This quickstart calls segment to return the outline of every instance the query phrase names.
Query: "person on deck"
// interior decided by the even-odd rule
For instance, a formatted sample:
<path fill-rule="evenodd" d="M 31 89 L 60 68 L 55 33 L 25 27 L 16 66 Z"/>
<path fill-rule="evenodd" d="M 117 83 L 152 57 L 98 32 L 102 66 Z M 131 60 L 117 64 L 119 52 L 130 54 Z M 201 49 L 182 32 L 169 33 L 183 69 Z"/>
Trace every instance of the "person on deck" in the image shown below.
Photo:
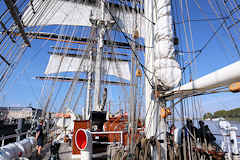
<path fill-rule="evenodd" d="M 197 136 L 200 140 L 201 143 L 204 143 L 206 136 L 205 126 L 203 121 L 200 120 L 199 122 L 199 126 L 200 126 L 198 130 L 197 131 Z"/>
<path fill-rule="evenodd" d="M 193 139 L 194 138 L 196 138 L 197 132 L 197 128 L 193 125 L 193 121 L 191 119 L 187 119 L 187 121 L 185 122 L 187 122 L 186 126 L 188 130 L 188 133 L 189 131 L 191 135 L 189 136 Z"/>
<path fill-rule="evenodd" d="M 36 138 L 35 136 L 37 143 L 37 148 L 36 146 L 37 151 L 37 155 L 40 156 L 42 148 L 43 148 L 43 137 L 44 139 L 43 134 L 43 127 L 42 129 L 43 125 L 43 120 L 40 120 L 38 127 L 37 125 L 36 134 Z"/>
<path fill-rule="evenodd" d="M 212 133 L 208 126 L 209 125 L 205 125 L 205 126 L 206 140 L 208 145 L 210 145 L 215 144 L 216 138 Z"/>
<path fill-rule="evenodd" d="M 198 130 L 198 137 L 200 140 L 201 144 L 202 144 L 204 149 L 207 150 L 213 150 L 216 138 L 215 137 L 210 130 L 207 124 L 206 126 L 203 121 L 199 121 L 200 128 Z"/>

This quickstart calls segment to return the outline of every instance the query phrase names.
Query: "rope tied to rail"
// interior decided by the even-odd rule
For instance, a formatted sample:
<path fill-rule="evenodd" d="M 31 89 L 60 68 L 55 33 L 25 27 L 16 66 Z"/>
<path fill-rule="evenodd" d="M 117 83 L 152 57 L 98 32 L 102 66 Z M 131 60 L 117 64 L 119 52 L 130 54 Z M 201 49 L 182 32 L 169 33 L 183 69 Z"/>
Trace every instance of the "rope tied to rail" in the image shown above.
<path fill-rule="evenodd" d="M 152 137 L 149 139 L 145 138 L 147 137 L 142 137 L 140 138 L 139 138 L 135 146 L 135 159 L 138 160 L 148 160 L 152 158 L 150 158 L 151 156 L 151 148 L 152 148 L 156 147 L 158 156 L 160 160 L 161 154 L 161 150 L 160 143 L 157 139 L 156 137 Z"/>

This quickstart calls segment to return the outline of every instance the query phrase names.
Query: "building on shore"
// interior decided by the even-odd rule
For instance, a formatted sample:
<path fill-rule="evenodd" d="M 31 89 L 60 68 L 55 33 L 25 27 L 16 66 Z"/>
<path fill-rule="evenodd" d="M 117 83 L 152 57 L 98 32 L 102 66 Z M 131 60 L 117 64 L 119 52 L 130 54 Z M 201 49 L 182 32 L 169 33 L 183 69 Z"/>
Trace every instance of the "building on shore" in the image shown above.
<path fill-rule="evenodd" d="M 6 120 L 19 119 L 23 118 L 26 119 L 30 119 L 34 117 L 40 117 L 41 115 L 42 110 L 41 109 L 37 109 L 30 106 L 31 107 L 0 107 L 0 120 Z"/>

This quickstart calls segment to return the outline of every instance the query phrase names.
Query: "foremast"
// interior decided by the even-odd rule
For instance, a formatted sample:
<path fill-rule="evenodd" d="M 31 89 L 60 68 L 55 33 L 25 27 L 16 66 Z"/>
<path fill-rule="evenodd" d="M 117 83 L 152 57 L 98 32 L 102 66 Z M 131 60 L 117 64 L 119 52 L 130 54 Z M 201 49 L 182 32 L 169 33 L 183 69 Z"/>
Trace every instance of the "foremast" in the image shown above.
<path fill-rule="evenodd" d="M 88 73 L 87 91 L 86 103 L 86 107 L 83 113 L 84 117 L 84 119 L 89 119 L 90 117 L 90 112 L 92 109 L 91 97 L 92 83 L 93 66 L 92 59 L 93 58 L 92 53 L 93 55 L 92 51 L 92 49 L 89 53 L 90 58 L 89 63 L 90 69 Z"/>
<path fill-rule="evenodd" d="M 99 35 L 98 42 L 97 55 L 96 59 L 95 76 L 95 82 L 94 95 L 95 93 L 94 102 L 94 110 L 97 111 L 101 111 L 100 106 L 100 100 L 101 84 L 101 75 L 102 57 L 104 44 L 103 43 L 105 32 L 105 25 L 104 8 L 104 0 L 102 0 L 100 1 L 101 13 L 101 18 L 97 20 L 97 27 L 99 27 Z"/>
<path fill-rule="evenodd" d="M 94 111 L 103 111 L 103 109 L 100 103 L 101 102 L 100 98 L 101 90 L 101 84 L 102 66 L 102 60 L 104 44 L 104 36 L 107 28 L 110 28 L 114 23 L 114 21 L 108 20 L 106 20 L 105 15 L 105 2 L 106 1 L 102 0 L 98 3 L 100 3 L 101 13 L 101 15 L 99 19 L 91 19 L 91 16 L 90 19 L 91 23 L 96 23 L 92 25 L 95 25 L 99 30 L 98 44 L 97 51 L 96 61 L 95 70 L 95 75 L 94 94 L 94 101 L 93 105 L 94 107 Z M 89 114 L 91 110 L 91 105 L 88 103 L 86 104 L 89 104 L 85 107 L 87 107 L 86 112 L 88 118 L 89 118 Z M 87 99 L 88 102 L 90 102 L 90 101 L 91 100 Z M 90 90 L 89 87 L 88 90 Z M 90 98 L 90 96 L 87 97 Z M 89 77 L 90 79 L 90 74 Z M 90 85 L 89 86 L 90 88 Z"/>

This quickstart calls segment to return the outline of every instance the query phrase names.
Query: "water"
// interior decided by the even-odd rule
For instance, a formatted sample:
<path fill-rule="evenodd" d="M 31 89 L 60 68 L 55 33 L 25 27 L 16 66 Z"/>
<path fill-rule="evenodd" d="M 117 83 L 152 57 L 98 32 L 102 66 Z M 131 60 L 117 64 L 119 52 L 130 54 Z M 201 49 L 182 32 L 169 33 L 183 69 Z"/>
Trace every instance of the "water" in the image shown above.
<path fill-rule="evenodd" d="M 209 128 L 216 138 L 216 142 L 220 147 L 223 140 L 223 136 L 221 136 L 221 133 L 219 125 L 219 121 L 204 121 L 206 126 L 207 124 Z M 236 122 L 232 121 L 229 123 L 231 123 L 231 127 L 236 127 L 239 129 L 235 132 L 237 132 L 237 141 L 240 142 L 240 126 L 240 122 Z M 182 126 L 181 121 L 178 121 L 175 123 L 176 127 L 180 127 Z M 197 122 L 198 121 L 194 121 L 194 126 L 198 128 L 199 128 L 199 126 Z M 238 144 L 238 148 L 240 148 L 240 143 Z"/>
<path fill-rule="evenodd" d="M 219 121 L 205 121 L 205 124 L 208 125 L 213 134 L 215 135 L 216 139 L 216 143 L 220 145 L 221 145 L 222 140 L 223 142 L 223 137 L 219 135 L 221 135 L 221 134 L 219 126 Z M 239 122 L 235 122 L 233 121 L 231 122 L 230 122 L 232 127 L 236 127 L 239 129 L 235 132 L 237 132 L 237 141 L 240 142 L 240 132 L 239 127 L 240 129 L 240 124 Z M 240 149 L 240 144 L 238 144 L 238 145 Z"/>

